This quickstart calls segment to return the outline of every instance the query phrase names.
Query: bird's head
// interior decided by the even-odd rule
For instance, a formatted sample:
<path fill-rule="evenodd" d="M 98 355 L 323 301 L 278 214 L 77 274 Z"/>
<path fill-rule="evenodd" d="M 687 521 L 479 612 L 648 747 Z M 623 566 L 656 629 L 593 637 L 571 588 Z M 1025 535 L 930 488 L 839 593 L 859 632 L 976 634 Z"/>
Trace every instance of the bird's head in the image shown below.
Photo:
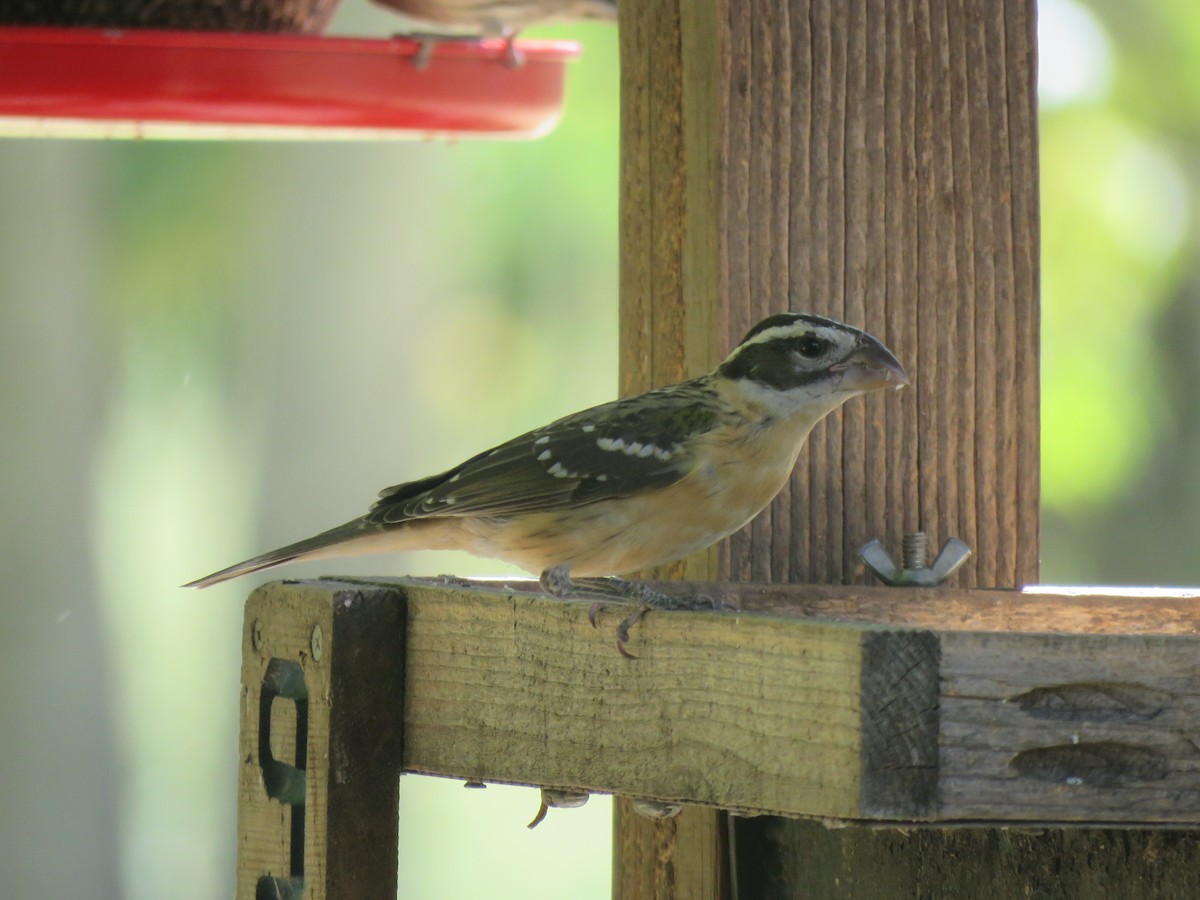
<path fill-rule="evenodd" d="M 781 412 L 809 407 L 822 414 L 835 408 L 851 396 L 884 388 L 898 388 L 910 383 L 899 361 L 880 341 L 859 329 L 835 320 L 807 314 L 785 313 L 769 317 L 752 328 L 717 370 L 717 375 L 739 385 L 761 402 Z"/>

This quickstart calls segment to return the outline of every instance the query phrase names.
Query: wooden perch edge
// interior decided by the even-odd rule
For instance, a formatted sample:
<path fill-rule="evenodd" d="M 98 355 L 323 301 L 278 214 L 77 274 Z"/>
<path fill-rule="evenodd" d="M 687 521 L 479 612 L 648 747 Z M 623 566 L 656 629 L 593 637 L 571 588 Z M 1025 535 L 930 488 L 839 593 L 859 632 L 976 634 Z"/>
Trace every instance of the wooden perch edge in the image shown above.
<path fill-rule="evenodd" d="M 252 727 L 259 721 L 255 690 L 270 657 L 297 658 L 309 682 L 308 809 L 324 809 L 329 786 L 345 791 L 355 778 L 355 758 L 403 746 L 393 769 L 476 780 L 571 788 L 765 813 L 887 824 L 981 822 L 1192 824 L 1200 821 L 1200 597 L 1194 594 L 1032 594 L 1015 591 L 662 583 L 663 590 L 693 589 L 737 603 L 742 611 L 649 614 L 633 631 L 634 662 L 618 655 L 612 634 L 622 610 L 603 612 L 598 631 L 587 624 L 587 604 L 554 600 L 532 590 L 532 582 L 452 584 L 442 579 L 278 581 L 256 590 L 247 603 L 244 678 L 243 802 L 262 792 Z M 378 711 L 346 726 L 372 731 L 368 748 L 355 733 L 337 734 L 312 733 L 313 724 L 332 721 L 320 708 L 345 694 L 337 679 L 352 679 L 361 709 Z M 312 659 L 311 632 L 323 622 L 322 659 Z M 381 615 L 379 628 L 353 619 Z"/>

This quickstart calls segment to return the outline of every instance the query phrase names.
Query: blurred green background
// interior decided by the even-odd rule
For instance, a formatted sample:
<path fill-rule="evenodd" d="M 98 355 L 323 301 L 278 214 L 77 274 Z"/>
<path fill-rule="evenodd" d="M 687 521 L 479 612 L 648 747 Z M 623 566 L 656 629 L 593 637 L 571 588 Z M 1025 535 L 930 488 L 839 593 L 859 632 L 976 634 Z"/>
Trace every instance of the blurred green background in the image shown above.
<path fill-rule="evenodd" d="M 566 119 L 551 136 L 533 143 L 260 144 L 0 141 L 0 410 L 8 432 L 1 458 L 5 576 L 0 745 L 0 867 L 10 897 L 217 898 L 232 890 L 238 655 L 243 582 L 196 594 L 175 586 L 221 565 L 355 516 L 381 486 L 431 472 L 547 419 L 612 397 L 616 388 L 617 58 L 615 30 L 599 25 L 534 32 L 584 40 L 585 59 L 571 66 Z M 1046 0 L 1041 4 L 1044 384 L 1043 393 L 1044 580 L 1048 582 L 1198 584 L 1200 568 L 1194 549 L 1200 510 L 1200 270 L 1194 210 L 1200 176 L 1200 7 L 1168 0 Z M 604 797 L 525 831 L 538 803 L 532 789 L 463 790 L 459 783 L 409 777 L 402 780 L 401 886 L 404 897 L 608 897 L 610 804 Z M 338 572 L 483 574 L 507 570 L 466 556 L 419 555 L 339 562 Z M 347 1 L 333 31 L 383 36 L 397 27 L 385 12 Z M 292 567 L 289 577 L 326 573 L 329 564 Z"/>

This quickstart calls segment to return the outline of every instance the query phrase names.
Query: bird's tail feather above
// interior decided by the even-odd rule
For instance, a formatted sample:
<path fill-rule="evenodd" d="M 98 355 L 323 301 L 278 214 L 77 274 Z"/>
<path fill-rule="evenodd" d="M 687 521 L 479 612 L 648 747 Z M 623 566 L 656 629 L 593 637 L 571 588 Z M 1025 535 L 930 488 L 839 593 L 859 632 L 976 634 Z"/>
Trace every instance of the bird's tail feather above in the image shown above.
<path fill-rule="evenodd" d="M 205 588 L 241 576 L 298 560 L 319 558 L 323 556 L 353 553 L 350 549 L 339 546 L 374 533 L 376 529 L 357 519 L 309 538 L 268 552 L 228 567 L 184 585 L 189 588 Z M 338 552 L 326 554 L 320 551 L 339 545 Z"/>

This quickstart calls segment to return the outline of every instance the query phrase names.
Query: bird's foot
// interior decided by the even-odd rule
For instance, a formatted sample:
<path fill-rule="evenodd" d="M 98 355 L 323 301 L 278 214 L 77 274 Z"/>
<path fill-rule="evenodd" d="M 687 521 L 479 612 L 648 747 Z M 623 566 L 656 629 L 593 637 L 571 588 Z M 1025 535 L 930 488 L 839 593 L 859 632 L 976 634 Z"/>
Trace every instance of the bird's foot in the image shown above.
<path fill-rule="evenodd" d="M 421 45 L 413 59 L 413 67 L 422 72 L 429 67 L 437 47 L 442 44 L 455 43 L 465 43 L 478 44 L 494 35 L 488 33 L 476 34 L 425 32 L 398 33 L 394 37 L 401 37 L 416 41 Z M 519 69 L 525 64 L 525 57 L 515 45 L 515 34 L 505 30 L 501 35 L 503 39 L 503 49 L 500 59 L 505 67 L 511 69 Z"/>
<path fill-rule="evenodd" d="M 588 611 L 588 621 L 597 628 L 599 612 L 609 606 L 634 604 L 635 608 L 616 628 L 616 646 L 621 655 L 629 659 L 638 658 L 626 649 L 632 627 L 652 610 L 717 610 L 723 607 L 721 601 L 702 595 L 671 596 L 654 590 L 642 583 L 613 577 L 572 579 L 566 567 L 555 567 L 542 573 L 540 580 L 543 589 L 552 595 L 563 598 L 594 599 Z"/>
<path fill-rule="evenodd" d="M 502 58 L 504 64 L 507 68 L 515 70 L 523 67 L 525 63 L 525 59 L 524 55 L 515 45 L 515 33 L 509 32 L 505 34 L 504 43 L 504 50 Z"/>
<path fill-rule="evenodd" d="M 559 789 L 542 788 L 541 792 L 539 808 L 532 821 L 528 823 L 527 828 L 532 829 L 543 821 L 549 809 L 554 808 L 577 808 L 583 806 L 590 797 L 589 793 Z"/>

